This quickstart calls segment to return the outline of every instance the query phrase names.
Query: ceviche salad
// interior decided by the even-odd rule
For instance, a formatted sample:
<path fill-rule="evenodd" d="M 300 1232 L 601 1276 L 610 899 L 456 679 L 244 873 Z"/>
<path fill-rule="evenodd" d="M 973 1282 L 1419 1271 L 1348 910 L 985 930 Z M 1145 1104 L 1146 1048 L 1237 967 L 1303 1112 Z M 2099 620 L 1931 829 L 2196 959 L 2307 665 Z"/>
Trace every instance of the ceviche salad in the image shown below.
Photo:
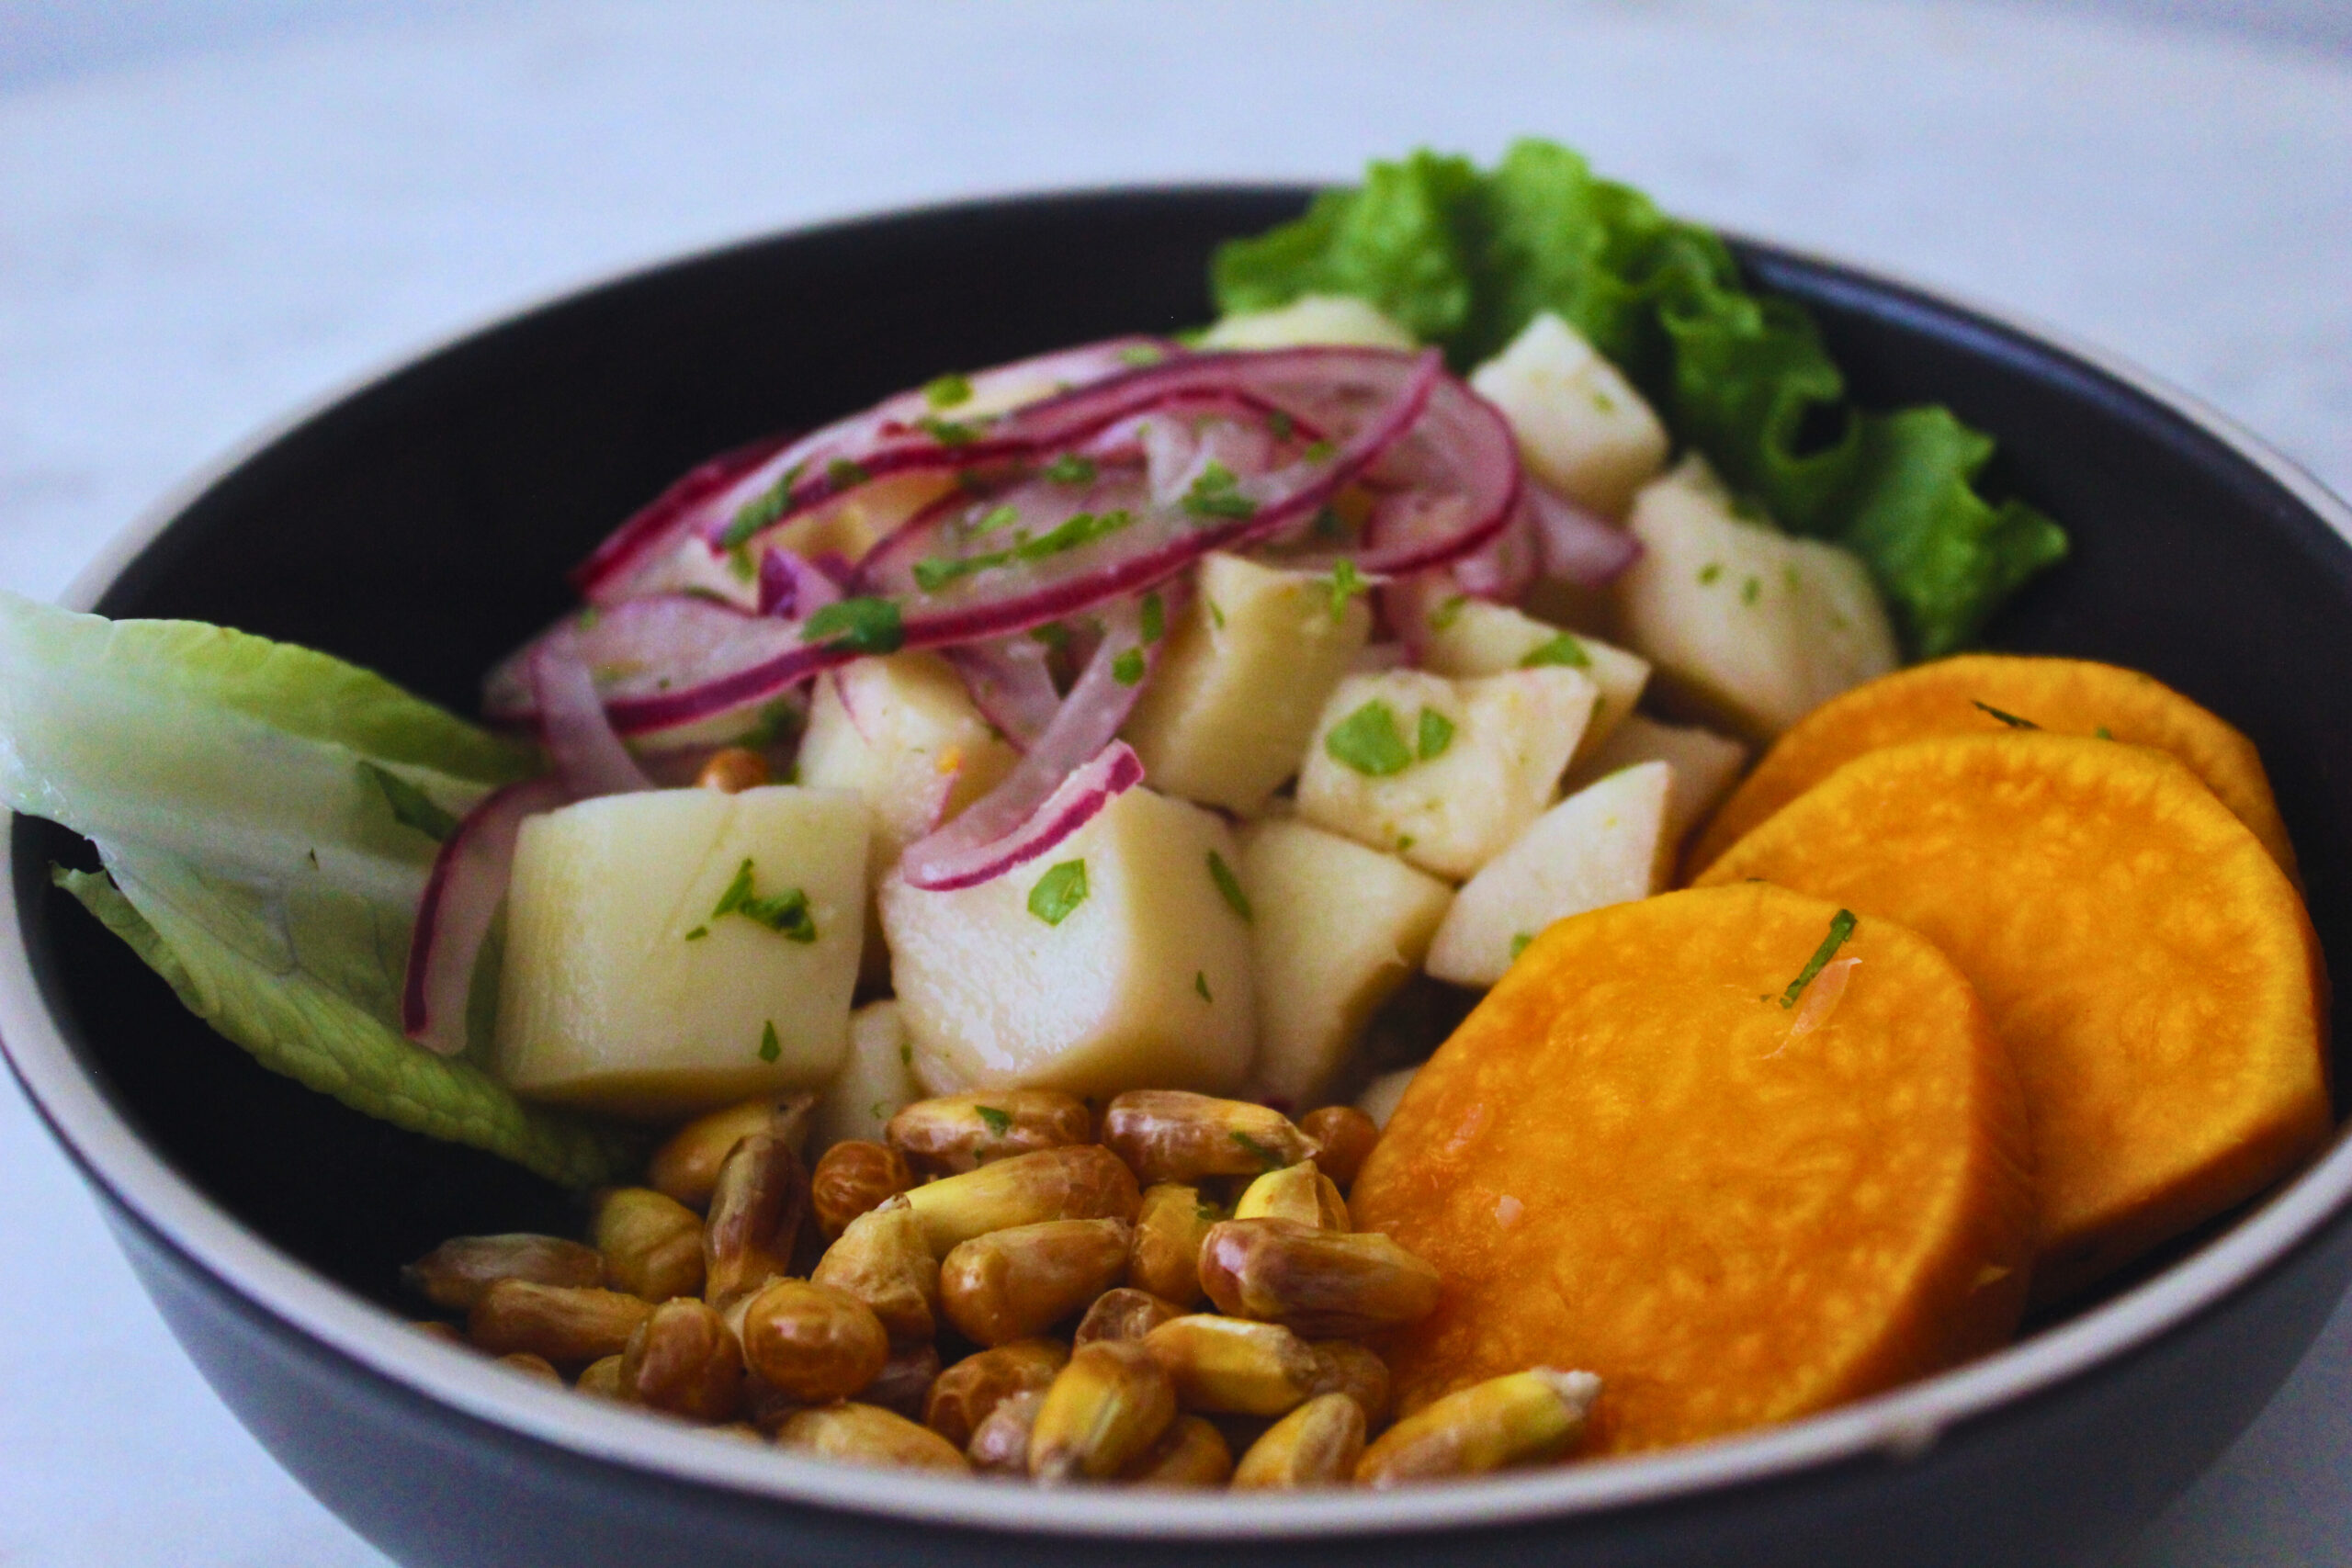
<path fill-rule="evenodd" d="M 622 523 L 573 573 L 581 605 L 486 673 L 478 725 L 326 655 L 192 622 L 119 622 L 0 600 L 0 799 L 90 838 L 105 869 L 55 877 L 216 1028 L 273 1068 L 398 1125 L 487 1148 L 585 1194 L 582 1235 L 454 1237 L 407 1271 L 429 1325 L 536 1375 L 803 1453 L 951 1472 L 1165 1485 L 1389 1484 L 1703 1439 L 1797 1416 L 1953 1365 L 2290 1171 L 2329 1135 L 2319 956 L 2259 757 L 2229 725 L 2145 675 L 2083 661 L 1962 653 L 2004 601 L 2067 552 L 2057 523 L 1978 485 L 1993 443 L 1940 408 L 1858 409 L 1803 307 L 1750 290 L 1722 242 L 1533 141 L 1489 169 L 1419 152 L 1215 257 L 1216 322 L 1180 340 L 1136 335 L 940 375 L 857 413 L 712 457 Z"/>

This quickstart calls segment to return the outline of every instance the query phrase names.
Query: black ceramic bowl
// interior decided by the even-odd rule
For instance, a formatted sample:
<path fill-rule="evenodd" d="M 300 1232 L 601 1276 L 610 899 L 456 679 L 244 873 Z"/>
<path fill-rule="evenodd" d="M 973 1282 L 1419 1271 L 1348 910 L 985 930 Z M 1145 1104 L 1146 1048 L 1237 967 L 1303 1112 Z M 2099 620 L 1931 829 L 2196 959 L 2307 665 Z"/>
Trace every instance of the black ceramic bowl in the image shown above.
<path fill-rule="evenodd" d="M 13 897 L 0 903 L 0 1032 L 30 1096 L 90 1180 L 149 1292 L 223 1399 L 308 1488 L 395 1557 L 413 1564 L 997 1563 L 1229 1563 L 1927 1564 L 2043 1563 L 2120 1537 L 2154 1512 L 2249 1423 L 2316 1334 L 2352 1273 L 2352 1150 L 2345 1147 L 2095 1306 L 1961 1371 L 1819 1417 L 1699 1449 L 1393 1494 L 1259 1498 L 1019 1490 L 797 1461 L 543 1387 L 406 1328 L 392 1291 L 397 1265 L 449 1234 L 576 1224 L 568 1197 L 482 1156 L 398 1133 L 262 1070 L 183 1010 L 165 987 L 48 883 L 48 864 L 87 850 L 48 824 L 18 819 L 10 840 Z M 935 209 L 755 243 L 629 278 L 526 314 L 411 364 L 283 431 L 116 547 L 72 596 L 111 615 L 198 616 L 331 649 L 469 710 L 480 671 L 564 604 L 563 570 L 629 509 L 703 455 L 776 427 L 809 424 L 936 372 L 1124 331 L 1176 328 L 1205 318 L 1204 264 L 1214 243 L 1295 213 L 1305 191 L 1224 188 L 1057 197 Z M 2042 504 L 2072 528 L 2077 553 L 2001 618 L 1996 646 L 2100 658 L 2152 671 L 2245 728 L 2269 764 L 2330 954 L 2352 951 L 2352 513 L 2272 453 L 2143 378 L 1917 292 L 1757 245 L 1740 251 L 1758 281 L 1811 303 L 1866 401 L 1943 400 L 2001 440 L 1997 483 Z"/>

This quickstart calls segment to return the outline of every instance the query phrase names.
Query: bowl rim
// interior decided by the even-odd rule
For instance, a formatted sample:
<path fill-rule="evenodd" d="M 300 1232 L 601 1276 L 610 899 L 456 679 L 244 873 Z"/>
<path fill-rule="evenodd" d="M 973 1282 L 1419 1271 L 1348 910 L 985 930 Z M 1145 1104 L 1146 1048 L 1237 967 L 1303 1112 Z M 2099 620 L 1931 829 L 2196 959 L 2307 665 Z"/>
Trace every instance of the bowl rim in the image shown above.
<path fill-rule="evenodd" d="M 469 1349 L 441 1344 L 277 1248 L 172 1169 L 82 1070 L 41 995 L 15 897 L 0 899 L 0 1047 L 36 1111 L 89 1182 L 157 1237 L 254 1308 L 395 1385 L 481 1422 L 589 1459 L 762 1499 L 934 1526 L 1068 1537 L 1138 1535 L 1209 1541 L 1503 1528 L 1727 1494 L 1858 1461 L 1919 1460 L 1950 1430 L 2052 1392 L 2178 1329 L 2291 1255 L 2352 1202 L 2352 1122 L 2320 1158 L 2197 1252 L 2086 1313 L 1963 1366 L 1811 1417 L 1685 1448 L 1436 1486 L 1369 1493 L 1188 1495 L 1107 1490 L 1010 1490 L 710 1441 L 697 1431 L 500 1372 Z M 1014 193 L 894 209 L 749 236 L 569 283 L 398 353 L 304 401 L 175 485 L 109 540 L 59 597 L 65 606 L 86 611 L 201 494 L 252 457 L 354 395 L 446 349 L 582 296 L 759 246 L 959 213 L 1125 198 L 1312 193 L 1312 186 L 1239 182 L 1102 186 Z M 1865 295 L 1905 301 L 2050 353 L 2182 420 L 2273 481 L 2326 530 L 2352 543 L 2352 509 L 2306 470 L 2226 415 L 2138 366 L 2030 317 L 1888 273 L 1722 231 L 1744 251 L 1824 269 Z M 14 877 L 14 835 L 0 842 L 0 878 Z"/>

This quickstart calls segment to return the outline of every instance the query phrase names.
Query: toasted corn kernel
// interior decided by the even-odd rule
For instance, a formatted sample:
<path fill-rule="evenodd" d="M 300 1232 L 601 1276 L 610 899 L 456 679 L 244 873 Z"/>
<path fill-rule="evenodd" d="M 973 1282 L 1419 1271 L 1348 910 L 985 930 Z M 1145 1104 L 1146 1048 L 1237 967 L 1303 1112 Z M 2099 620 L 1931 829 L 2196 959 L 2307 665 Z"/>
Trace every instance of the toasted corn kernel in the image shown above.
<path fill-rule="evenodd" d="M 810 1277 L 818 1282 L 835 1287 L 863 1302 L 880 1319 L 894 1346 L 927 1343 L 934 1337 L 940 1297 L 941 1264 L 932 1256 L 923 1225 L 903 1195 L 895 1195 L 878 1208 L 856 1217 L 820 1258 Z"/>
<path fill-rule="evenodd" d="M 1083 1345 L 1100 1339 L 1140 1339 L 1162 1324 L 1182 1315 L 1183 1309 L 1172 1303 L 1146 1292 L 1125 1286 L 1103 1292 L 1088 1310 L 1073 1334 L 1073 1345 Z"/>
<path fill-rule="evenodd" d="M 620 1371 L 624 1356 L 617 1354 L 600 1358 L 582 1370 L 574 1384 L 576 1391 L 616 1400 L 625 1400 L 627 1396 L 621 1385 Z"/>
<path fill-rule="evenodd" d="M 1092 1114 L 1079 1098 L 1056 1090 L 1031 1089 L 944 1096 L 916 1101 L 897 1111 L 885 1128 L 885 1139 L 917 1170 L 941 1175 L 967 1172 L 992 1161 L 1051 1147 L 1092 1143 Z"/>
<path fill-rule="evenodd" d="M 864 1389 L 880 1372 L 888 1357 L 888 1337 L 874 1313 L 858 1300 L 833 1287 L 805 1280 L 777 1280 L 751 1298 L 742 1314 L 740 1338 L 745 1360 L 772 1390 L 810 1404 L 844 1398 Z"/>
<path fill-rule="evenodd" d="M 965 1337 L 983 1345 L 1001 1345 L 1035 1336 L 1079 1310 L 1113 1285 L 1125 1271 L 1132 1226 L 1123 1219 L 1053 1220 L 993 1231 L 956 1245 L 940 1264 L 939 1294 L 943 1314 Z"/>
<path fill-rule="evenodd" d="M 1334 1105 L 1315 1110 L 1299 1119 L 1300 1129 L 1322 1146 L 1315 1161 L 1343 1191 L 1350 1188 L 1381 1134 L 1381 1128 L 1368 1114 L 1353 1105 Z"/>
<path fill-rule="evenodd" d="M 412 1323 L 411 1326 L 430 1338 L 455 1345 L 464 1345 L 468 1343 L 464 1335 L 449 1323 L 439 1320 L 424 1320 Z"/>
<path fill-rule="evenodd" d="M 1207 1201 L 1195 1186 L 1164 1182 L 1148 1188 L 1142 1192 L 1129 1258 L 1127 1283 L 1188 1309 L 1202 1298 L 1199 1268 L 1200 1248 L 1210 1226 L 1225 1216 L 1218 1207 Z"/>
<path fill-rule="evenodd" d="M 703 1221 L 695 1212 L 661 1192 L 647 1188 L 622 1188 L 603 1192 L 597 1202 L 593 1227 L 594 1243 L 603 1257 L 605 1284 L 658 1303 L 677 1296 L 699 1294 L 704 1282 Z"/>
<path fill-rule="evenodd" d="M 1121 1475 L 1120 1480 L 1136 1485 L 1162 1487 L 1219 1487 L 1225 1485 L 1235 1472 L 1231 1450 L 1222 1433 L 1210 1422 L 1196 1416 L 1179 1416 L 1156 1444 Z"/>
<path fill-rule="evenodd" d="M 403 1281 L 439 1307 L 469 1312 L 496 1282 L 511 1279 L 548 1286 L 593 1287 L 603 1283 L 603 1260 L 593 1248 L 573 1241 L 546 1235 L 521 1234 L 456 1237 L 445 1242 L 402 1269 Z"/>
<path fill-rule="evenodd" d="M 1136 1090 L 1116 1096 L 1104 1113 L 1102 1139 L 1145 1183 L 1192 1182 L 1209 1176 L 1254 1176 L 1314 1157 L 1319 1146 L 1280 1112 L 1261 1105 L 1177 1090 Z"/>
<path fill-rule="evenodd" d="M 1366 1419 L 1363 1405 L 1346 1393 L 1329 1393 L 1312 1398 L 1282 1418 L 1249 1449 L 1233 1472 L 1232 1484 L 1238 1489 L 1286 1489 L 1346 1483 L 1351 1477 L 1365 1447 Z"/>
<path fill-rule="evenodd" d="M 1029 1447 L 1038 1412 L 1043 1406 L 1046 1393 L 1041 1389 L 1013 1393 L 1000 1401 L 972 1434 L 965 1451 L 975 1471 L 982 1474 L 1027 1477 Z"/>
<path fill-rule="evenodd" d="M 797 1153 L 804 1144 L 817 1097 L 806 1091 L 752 1100 L 712 1111 L 685 1124 L 656 1151 L 650 1162 L 647 1185 L 694 1209 L 702 1210 L 709 1203 L 721 1165 L 737 1142 L 756 1133 L 775 1136 Z"/>
<path fill-rule="evenodd" d="M 808 1179 L 798 1157 L 786 1144 L 768 1134 L 754 1134 L 741 1139 L 724 1159 L 711 1196 L 708 1218 L 704 1230 L 705 1298 L 722 1309 L 774 1277 L 789 1273 L 795 1244 L 808 1203 Z"/>
<path fill-rule="evenodd" d="M 543 1357 L 528 1352 L 515 1352 L 498 1358 L 501 1364 L 529 1376 L 560 1385 L 564 1380 L 552 1363 Z"/>
<path fill-rule="evenodd" d="M 680 1298 L 662 1303 L 632 1335 L 624 1352 L 618 1380 L 624 1396 L 630 1402 L 696 1421 L 718 1422 L 731 1419 L 742 1404 L 745 1371 L 743 1358 L 735 1337 L 716 1310 L 694 1298 Z"/>
<path fill-rule="evenodd" d="M 1355 1469 L 1355 1480 L 1380 1488 L 1409 1482 L 1483 1473 L 1522 1463 L 1539 1462 L 1560 1456 L 1582 1435 L 1590 1406 L 1601 1389 L 1600 1380 L 1591 1373 L 1540 1368 L 1491 1379 L 1439 1399 L 1398 1421 L 1367 1448 Z"/>
<path fill-rule="evenodd" d="M 699 787 L 731 795 L 771 783 L 771 773 L 765 759 L 756 752 L 741 747 L 727 747 L 715 751 L 705 762 L 697 776 L 696 783 Z"/>
<path fill-rule="evenodd" d="M 1103 1340 L 1078 1348 L 1047 1389 L 1032 1432 L 1029 1451 L 1029 1474 L 1042 1484 L 1057 1484 L 1076 1479 L 1107 1479 L 1118 1475 L 1143 1456 L 1174 1421 L 1178 1412 L 1174 1387 L 1166 1371 L 1140 1342 Z"/>
<path fill-rule="evenodd" d="M 914 1186 L 914 1179 L 904 1159 L 896 1151 L 879 1144 L 853 1140 L 833 1145 L 820 1156 L 810 1176 L 811 1204 L 823 1235 L 829 1240 L 839 1237 L 854 1219 L 877 1208 L 888 1199 Z"/>
<path fill-rule="evenodd" d="M 1234 1315 L 1280 1323 L 1310 1338 L 1356 1337 L 1417 1321 L 1436 1307 L 1440 1280 L 1435 1268 L 1377 1233 L 1340 1233 L 1273 1219 L 1224 1221 L 1211 1229 L 1202 1250 L 1204 1289 L 1221 1310 Z"/>
<path fill-rule="evenodd" d="M 942 1370 L 942 1362 L 934 1344 L 925 1343 L 894 1350 L 879 1374 L 861 1393 L 862 1401 L 891 1410 L 910 1419 L 921 1420 L 932 1388 Z"/>
<path fill-rule="evenodd" d="M 906 1195 L 924 1222 L 934 1255 L 943 1258 L 958 1244 L 992 1231 L 1052 1220 L 1113 1218 L 1133 1222 L 1141 1199 L 1134 1177 L 1117 1157 L 1101 1145 L 1080 1145 L 1016 1156 L 913 1189 Z"/>
<path fill-rule="evenodd" d="M 1310 1159 L 1256 1178 L 1235 1202 L 1234 1219 L 1270 1218 L 1283 1219 L 1320 1229 L 1346 1232 L 1351 1229 L 1347 1208 L 1336 1184 L 1323 1171 Z"/>
<path fill-rule="evenodd" d="M 476 1304 L 469 1317 L 468 1337 L 475 1347 L 497 1356 L 526 1350 L 560 1365 L 577 1365 L 621 1351 L 638 1325 L 653 1312 L 650 1304 L 633 1295 L 595 1288 L 552 1286 L 510 1279 L 495 1282 Z"/>
<path fill-rule="evenodd" d="M 1310 1347 L 1289 1329 L 1275 1324 L 1200 1314 L 1178 1317 L 1150 1331 L 1142 1341 L 1145 1348 L 1170 1374 L 1180 1403 L 1186 1410 L 1270 1416 L 1283 1415 L 1308 1397 L 1313 1391 L 1321 1368 Z"/>
<path fill-rule="evenodd" d="M 1335 1392 L 1349 1394 L 1363 1408 L 1368 1429 L 1377 1429 L 1389 1413 L 1391 1395 L 1391 1375 L 1385 1360 L 1366 1348 L 1349 1340 L 1325 1340 L 1310 1345 L 1319 1365 L 1314 1391 L 1317 1395 Z"/>
<path fill-rule="evenodd" d="M 926 1402 L 924 1422 L 959 1448 L 969 1443 L 976 1430 L 1001 1402 L 1015 1394 L 1034 1392 L 1041 1394 L 1069 1359 L 1070 1348 L 1056 1340 L 1038 1338 L 1006 1344 L 964 1358 L 940 1373 Z"/>
<path fill-rule="evenodd" d="M 802 1410 L 785 1420 L 774 1434 L 776 1446 L 834 1461 L 968 1473 L 970 1467 L 964 1455 L 936 1433 L 889 1410 L 862 1403 L 836 1403 Z"/>

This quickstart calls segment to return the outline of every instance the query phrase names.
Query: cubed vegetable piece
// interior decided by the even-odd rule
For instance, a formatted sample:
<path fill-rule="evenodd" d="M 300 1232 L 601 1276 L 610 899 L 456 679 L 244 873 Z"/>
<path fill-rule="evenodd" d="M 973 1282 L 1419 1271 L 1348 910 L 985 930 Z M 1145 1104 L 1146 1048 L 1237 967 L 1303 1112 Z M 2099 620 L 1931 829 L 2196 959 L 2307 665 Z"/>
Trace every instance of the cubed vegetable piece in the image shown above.
<path fill-rule="evenodd" d="M 1608 775 L 1550 808 L 1523 836 L 1492 860 L 1463 887 L 1428 952 L 1427 971 L 1439 979 L 1467 986 L 1492 986 L 1537 933 L 1564 917 L 1646 897 L 1662 886 L 1671 856 L 1664 832 L 1672 784 L 1668 763 L 1652 761 Z"/>
<path fill-rule="evenodd" d="M 1419 1067 L 1408 1067 L 1375 1077 L 1360 1093 L 1354 1104 L 1385 1131 L 1396 1109 L 1419 1071 Z"/>
<path fill-rule="evenodd" d="M 1250 1080 L 1261 1094 L 1300 1108 L 1317 1104 L 1372 1015 L 1418 967 L 1454 895 L 1446 884 L 1389 855 L 1300 821 L 1259 823 L 1243 836 L 1240 880 L 1253 911 L 1252 947 L 1258 980 L 1259 1044 Z"/>
<path fill-rule="evenodd" d="M 1788 536 L 1738 517 L 1701 459 L 1693 457 L 1637 496 L 1629 525 L 1645 549 L 1619 582 L 1619 601 L 1628 636 L 1675 693 L 1755 739 L 1770 739 L 1823 701 L 1894 667 L 1898 651 L 1883 608 L 1861 560 L 1838 546 Z"/>
<path fill-rule="evenodd" d="M 1577 753 L 1577 761 L 1592 754 L 1634 711 L 1652 671 L 1647 660 L 1594 637 L 1569 632 L 1505 605 L 1468 598 L 1442 601 L 1429 612 L 1420 663 L 1430 671 L 1453 677 L 1486 676 L 1516 669 L 1556 666 L 1578 670 L 1591 677 L 1599 692 Z"/>
<path fill-rule="evenodd" d="M 1196 594 L 1173 628 L 1160 663 L 1125 729 L 1157 790 L 1252 817 L 1295 771 L 1322 705 L 1368 638 L 1372 615 L 1363 596 L 1338 590 L 1329 576 L 1269 569 L 1230 555 L 1212 554 L 1201 564 Z"/>
<path fill-rule="evenodd" d="M 1207 349 L 1264 349 L 1318 344 L 1411 350 L 1418 345 L 1412 333 L 1365 301 L 1353 296 L 1307 294 L 1278 308 L 1226 316 L 1204 333 L 1199 346 Z"/>
<path fill-rule="evenodd" d="M 1248 919 L 1233 870 L 1239 855 L 1230 831 L 1215 813 L 1136 787 L 1110 801 L 1092 820 L 1040 857 L 973 888 L 924 892 L 888 876 L 879 898 L 900 1001 L 925 1087 L 1046 1087 L 1101 1097 L 1144 1086 L 1221 1092 L 1238 1086 L 1248 1068 L 1257 1029 Z"/>
<path fill-rule="evenodd" d="M 1457 681 L 1410 669 L 1347 678 L 1327 702 L 1301 772 L 1296 801 L 1301 818 L 1392 852 L 1442 876 L 1466 878 L 1526 829 L 1547 806 L 1589 717 L 1598 689 L 1586 672 L 1558 665 Z"/>
<path fill-rule="evenodd" d="M 1611 517 L 1623 516 L 1638 489 L 1660 470 L 1669 449 L 1667 433 L 1648 404 L 1608 360 L 1555 312 L 1536 314 L 1501 353 L 1471 373 L 1472 388 L 1503 411 L 1513 428 L 1526 468 L 1536 480 L 1586 507 Z"/>
<path fill-rule="evenodd" d="M 838 1070 L 848 1043 L 849 1011 L 863 931 L 867 814 L 856 796 L 839 791 L 769 785 L 730 795 L 707 788 L 657 791 L 594 798 L 525 821 L 509 886 L 506 942 L 496 1034 L 498 1074 L 519 1092 L 636 1117 L 673 1118 L 778 1090 L 820 1086 Z"/>
<path fill-rule="evenodd" d="M 850 1015 L 849 1048 L 841 1066 L 820 1098 L 814 1111 L 808 1151 L 811 1159 L 836 1143 L 856 1140 L 883 1143 L 883 1128 L 902 1106 L 922 1097 L 912 1070 L 912 1049 L 899 1004 L 893 998 L 870 1003 Z"/>
<path fill-rule="evenodd" d="M 1650 761 L 1665 761 L 1673 770 L 1662 837 L 1670 849 L 1679 846 L 1695 824 L 1705 818 L 1738 779 L 1750 750 L 1744 744 L 1703 728 L 1671 726 L 1635 714 L 1612 731 L 1606 742 L 1581 756 L 1572 769 L 1566 787 L 1575 791 L 1622 769 Z"/>

